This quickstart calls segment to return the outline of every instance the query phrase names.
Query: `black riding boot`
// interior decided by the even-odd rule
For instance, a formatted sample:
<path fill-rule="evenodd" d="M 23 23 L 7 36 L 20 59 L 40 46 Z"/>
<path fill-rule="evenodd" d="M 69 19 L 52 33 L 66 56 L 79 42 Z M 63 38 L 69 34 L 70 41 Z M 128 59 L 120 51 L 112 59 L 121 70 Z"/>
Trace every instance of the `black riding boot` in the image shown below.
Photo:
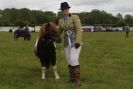
<path fill-rule="evenodd" d="M 80 86 L 81 85 L 80 80 L 80 66 L 78 65 L 76 66 L 71 67 L 73 68 L 74 81 L 76 86 Z"/>
<path fill-rule="evenodd" d="M 69 78 L 68 82 L 74 82 L 74 77 L 73 70 L 71 65 L 68 65 L 69 73 Z"/>

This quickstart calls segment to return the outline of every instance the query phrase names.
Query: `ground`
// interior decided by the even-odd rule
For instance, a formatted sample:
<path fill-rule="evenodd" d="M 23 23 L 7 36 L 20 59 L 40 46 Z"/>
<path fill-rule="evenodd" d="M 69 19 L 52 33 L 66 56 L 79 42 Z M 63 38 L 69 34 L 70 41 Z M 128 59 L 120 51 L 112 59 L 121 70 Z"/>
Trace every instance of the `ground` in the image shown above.
<path fill-rule="evenodd" d="M 90 33 L 83 33 L 83 44 L 82 49 L 79 60 L 81 68 L 81 80 L 82 86 L 77 89 L 133 89 L 133 37 L 133 33 L 128 34 L 130 35 L 128 39 L 125 38 L 125 33 L 123 32 L 92 32 Z M 58 80 L 54 80 L 54 75 L 50 69 L 47 73 L 46 80 L 41 80 L 41 67 L 40 63 L 38 59 L 34 54 L 33 48 L 34 48 L 35 41 L 37 36 L 37 33 L 32 33 L 32 40 L 30 41 L 25 41 L 21 38 L 17 41 L 13 41 L 13 34 L 11 33 L 1 32 L 0 35 L 0 89 L 74 89 L 78 88 L 73 85 L 75 84 L 70 84 L 66 82 L 68 78 L 68 71 L 63 48 L 63 44 L 57 44 L 57 61 L 58 71 L 61 78 Z"/>

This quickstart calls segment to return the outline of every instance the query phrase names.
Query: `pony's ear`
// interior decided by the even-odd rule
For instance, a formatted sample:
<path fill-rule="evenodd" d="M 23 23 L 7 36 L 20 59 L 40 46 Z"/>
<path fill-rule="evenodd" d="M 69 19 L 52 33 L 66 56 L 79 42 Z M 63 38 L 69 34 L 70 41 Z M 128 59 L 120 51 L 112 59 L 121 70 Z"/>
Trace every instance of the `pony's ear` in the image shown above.
<path fill-rule="evenodd" d="M 51 26 L 50 25 L 49 21 L 47 24 L 47 27 Z"/>

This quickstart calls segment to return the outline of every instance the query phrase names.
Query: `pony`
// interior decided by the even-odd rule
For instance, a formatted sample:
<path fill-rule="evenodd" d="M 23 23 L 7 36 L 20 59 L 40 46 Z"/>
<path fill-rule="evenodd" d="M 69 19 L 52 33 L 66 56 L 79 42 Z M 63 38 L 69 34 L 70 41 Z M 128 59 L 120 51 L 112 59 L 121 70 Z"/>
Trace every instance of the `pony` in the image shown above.
<path fill-rule="evenodd" d="M 31 36 L 29 31 L 21 29 L 20 27 L 19 29 L 15 30 L 14 33 L 14 40 L 16 40 L 20 37 L 24 37 L 24 40 L 28 40 L 26 41 L 31 40 Z"/>
<path fill-rule="evenodd" d="M 39 34 L 35 44 L 34 51 L 36 56 L 40 59 L 42 70 L 42 79 L 45 79 L 46 78 L 45 75 L 46 70 L 49 69 L 49 68 L 51 65 L 54 73 L 55 79 L 59 79 L 59 76 L 57 72 L 56 59 L 56 47 L 55 43 L 57 42 L 57 43 L 61 42 L 61 39 L 57 31 L 56 24 L 52 23 L 54 22 L 49 22 L 44 24 L 43 24 L 40 29 L 39 32 Z"/>

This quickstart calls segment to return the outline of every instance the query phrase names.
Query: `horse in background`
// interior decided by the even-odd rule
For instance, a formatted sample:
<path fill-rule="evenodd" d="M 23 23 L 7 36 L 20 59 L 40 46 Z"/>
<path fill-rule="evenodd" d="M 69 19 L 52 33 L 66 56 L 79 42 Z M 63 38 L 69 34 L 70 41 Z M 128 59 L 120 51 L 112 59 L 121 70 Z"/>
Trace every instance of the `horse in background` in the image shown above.
<path fill-rule="evenodd" d="M 34 49 L 35 53 L 35 54 L 40 60 L 42 68 L 42 79 L 45 79 L 45 73 L 48 68 L 49 70 L 49 68 L 51 65 L 55 76 L 55 79 L 59 79 L 59 76 L 57 72 L 56 59 L 56 47 L 55 42 L 60 42 L 61 40 L 61 39 L 58 34 L 57 31 L 56 24 L 52 23 L 53 22 L 50 22 L 43 24 L 39 31 L 39 35 L 36 41 Z"/>
<path fill-rule="evenodd" d="M 31 35 L 29 31 L 25 30 L 22 28 L 18 28 L 18 29 L 14 31 L 14 40 L 16 40 L 20 37 L 24 37 L 24 40 L 28 40 L 27 41 L 31 40 Z"/>

